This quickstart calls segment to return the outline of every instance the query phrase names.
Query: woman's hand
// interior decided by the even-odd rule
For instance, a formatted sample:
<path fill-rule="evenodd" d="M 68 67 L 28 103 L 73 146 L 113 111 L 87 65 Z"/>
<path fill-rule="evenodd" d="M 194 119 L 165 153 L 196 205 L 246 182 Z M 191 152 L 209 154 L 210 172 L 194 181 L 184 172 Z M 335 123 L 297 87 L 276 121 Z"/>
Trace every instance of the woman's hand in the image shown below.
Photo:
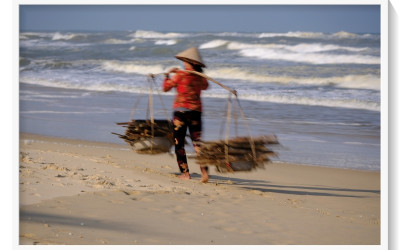
<path fill-rule="evenodd" d="M 180 69 L 176 67 L 169 70 L 169 71 L 165 73 L 165 77 L 169 78 L 169 74 L 171 73 L 175 73 Z"/>
<path fill-rule="evenodd" d="M 171 69 L 167 72 L 170 73 L 176 73 L 179 69 L 180 68 L 175 67 Z"/>

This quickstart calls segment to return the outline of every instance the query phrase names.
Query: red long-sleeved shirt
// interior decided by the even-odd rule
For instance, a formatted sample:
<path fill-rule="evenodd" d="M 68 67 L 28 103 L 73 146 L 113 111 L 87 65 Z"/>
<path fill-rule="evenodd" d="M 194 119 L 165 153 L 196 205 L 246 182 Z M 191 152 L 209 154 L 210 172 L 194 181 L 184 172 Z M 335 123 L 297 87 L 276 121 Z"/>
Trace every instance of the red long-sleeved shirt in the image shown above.
<path fill-rule="evenodd" d="M 171 79 L 165 78 L 163 85 L 163 91 L 166 92 L 170 90 L 175 87 L 177 92 L 177 94 L 173 106 L 174 109 L 180 108 L 184 108 L 196 111 L 202 111 L 202 105 L 200 95 L 201 95 L 201 91 L 207 89 L 209 85 L 207 80 L 200 76 L 186 72 L 182 71 L 177 71 L 175 75 Z"/>

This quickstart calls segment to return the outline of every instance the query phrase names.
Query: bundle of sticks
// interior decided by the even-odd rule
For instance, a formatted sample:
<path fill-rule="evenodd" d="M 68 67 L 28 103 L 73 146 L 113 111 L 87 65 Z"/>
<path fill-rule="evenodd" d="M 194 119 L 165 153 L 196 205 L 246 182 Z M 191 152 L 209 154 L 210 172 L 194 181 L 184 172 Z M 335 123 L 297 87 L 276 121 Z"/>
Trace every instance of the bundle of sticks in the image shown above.
<path fill-rule="evenodd" d="M 165 152 L 168 152 L 170 148 L 173 144 L 173 139 L 172 126 L 170 120 L 154 120 L 154 124 L 149 120 L 132 120 L 129 122 L 121 122 L 116 124 L 126 128 L 124 135 L 116 133 L 111 133 L 116 135 L 130 145 L 136 152 L 143 153 L 153 154 Z"/>
<path fill-rule="evenodd" d="M 227 144 L 225 140 L 202 142 L 199 143 L 200 149 L 198 153 L 196 162 L 201 165 L 215 165 L 219 172 L 251 171 L 257 168 L 264 168 L 264 162 L 269 162 L 271 157 L 276 156 L 276 153 L 264 146 L 267 144 L 279 144 L 277 137 L 273 135 L 263 136 L 254 138 L 244 137 L 239 137 L 228 140 Z"/>

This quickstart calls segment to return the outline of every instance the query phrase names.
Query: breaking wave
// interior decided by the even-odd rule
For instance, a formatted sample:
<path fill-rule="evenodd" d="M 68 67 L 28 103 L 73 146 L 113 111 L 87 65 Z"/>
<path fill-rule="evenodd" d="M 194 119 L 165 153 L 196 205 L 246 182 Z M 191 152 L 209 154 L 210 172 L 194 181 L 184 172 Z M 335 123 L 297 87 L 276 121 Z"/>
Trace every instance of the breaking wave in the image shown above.
<path fill-rule="evenodd" d="M 292 32 L 282 33 L 262 33 L 257 36 L 261 38 L 284 37 L 293 38 L 316 39 L 351 39 L 364 38 L 362 39 L 369 38 L 374 38 L 378 37 L 377 35 L 367 34 L 357 34 L 349 32 L 344 31 L 340 31 L 335 33 L 310 32 L 294 31 L 296 32 L 290 31 Z"/>
<path fill-rule="evenodd" d="M 128 62 L 114 61 L 103 61 L 99 64 L 101 64 L 101 68 L 108 71 L 120 72 L 125 73 L 131 73 L 145 75 L 152 74 L 156 74 L 166 72 L 170 67 L 170 65 L 167 69 L 165 66 L 161 65 L 141 65 Z"/>
<path fill-rule="evenodd" d="M 366 51 L 369 49 L 365 47 L 357 47 L 341 46 L 332 44 L 310 43 L 303 43 L 295 45 L 275 44 L 253 44 L 236 42 L 232 42 L 225 40 L 214 40 L 200 45 L 199 49 L 211 49 L 226 46 L 227 49 L 238 51 L 239 55 L 246 57 L 251 57 L 260 59 L 275 60 L 282 60 L 300 63 L 319 64 L 380 64 L 380 57 L 356 54 L 343 54 L 321 53 L 324 52 L 336 51 L 359 52 Z"/>
<path fill-rule="evenodd" d="M 355 52 L 365 51 L 369 49 L 365 47 L 357 47 L 341 46 L 332 44 L 310 43 L 302 43 L 295 45 L 273 44 L 275 43 L 269 44 L 251 44 L 247 43 L 233 42 L 225 40 L 213 40 L 203 44 L 198 47 L 201 49 L 209 49 L 221 47 L 227 45 L 227 48 L 231 50 L 252 49 L 262 48 L 267 49 L 280 49 L 285 50 L 302 53 L 319 52 L 331 51 L 342 50 Z"/>
<path fill-rule="evenodd" d="M 68 33 L 64 34 L 57 32 L 53 34 L 52 39 L 53 40 L 69 40 L 85 38 L 89 35 L 81 33 Z"/>
<path fill-rule="evenodd" d="M 212 40 L 212 41 L 205 43 L 199 46 L 200 49 L 208 49 L 220 47 L 228 44 L 230 42 L 226 40 Z"/>
<path fill-rule="evenodd" d="M 155 43 L 155 45 L 173 45 L 177 43 L 177 40 L 172 40 L 173 39 L 169 40 L 157 40 Z"/>
<path fill-rule="evenodd" d="M 243 49 L 238 52 L 241 56 L 261 59 L 274 60 L 280 60 L 294 62 L 298 63 L 321 64 L 380 64 L 380 57 L 365 55 L 332 54 L 310 53 L 299 53 L 288 51 L 272 49 L 262 48 L 258 48 L 254 49 Z"/>
<path fill-rule="evenodd" d="M 372 75 L 351 75 L 332 77 L 314 77 L 310 78 L 308 77 L 286 76 L 281 76 L 265 75 L 257 74 L 238 68 L 223 68 L 208 70 L 207 74 L 213 78 L 226 79 L 240 80 L 252 82 L 264 83 L 285 84 L 285 85 L 289 84 L 306 85 L 323 86 L 334 85 L 338 87 L 344 88 L 365 89 L 380 90 L 380 78 L 376 76 Z"/>
<path fill-rule="evenodd" d="M 222 68 L 218 68 L 207 70 L 206 74 L 215 79 L 241 80 L 250 82 L 265 83 L 284 84 L 311 85 L 320 86 L 335 85 L 342 88 L 367 89 L 380 90 L 380 78 L 373 75 L 351 75 L 332 77 L 314 77 L 310 78 L 308 77 L 286 76 L 277 76 L 253 73 L 244 69 L 235 67 L 224 67 Z M 146 75 L 149 74 L 158 74 L 167 71 L 171 66 L 166 67 L 162 65 L 141 65 L 128 62 L 112 61 L 103 61 L 100 66 L 105 70 Z"/>
<path fill-rule="evenodd" d="M 256 73 L 246 68 L 234 67 L 215 67 L 204 72 L 211 77 L 217 79 L 235 80 L 244 81 L 251 83 L 265 83 L 287 85 L 323 86 L 334 86 L 342 88 L 380 90 L 381 83 L 379 75 L 365 74 L 361 75 L 353 74 L 341 76 L 323 77 L 307 77 L 297 76 L 271 75 L 267 73 Z M 112 60 L 92 60 L 72 61 L 50 60 L 30 60 L 20 57 L 20 70 L 23 71 L 28 69 L 45 70 L 79 68 L 83 65 L 87 66 L 91 65 L 91 68 L 100 72 L 109 72 L 144 75 L 153 74 L 160 74 L 168 70 L 173 67 L 178 67 L 178 65 L 149 64 L 145 64 L 126 61 Z M 130 50 L 135 50 L 135 47 L 131 47 Z"/>
<path fill-rule="evenodd" d="M 136 41 L 135 40 L 135 39 L 128 40 L 124 40 L 112 38 L 110 39 L 108 39 L 103 42 L 106 44 L 130 44 Z"/>
<path fill-rule="evenodd" d="M 314 106 L 337 107 L 341 108 L 360 109 L 375 111 L 379 111 L 380 107 L 379 103 L 376 103 L 364 101 L 340 99 L 328 99 L 305 97 L 274 95 L 266 94 L 265 92 L 261 93 L 255 93 L 239 92 L 239 98 L 243 100 L 278 103 Z M 22 77 L 21 82 L 28 84 L 32 84 L 50 87 L 72 89 L 92 91 L 119 91 L 131 93 L 148 93 L 149 89 L 146 87 L 140 87 L 132 85 L 123 84 L 113 85 L 115 84 L 100 83 L 84 84 L 75 82 L 51 80 L 47 80 L 24 77 Z M 203 97 L 222 98 L 226 98 L 226 92 L 206 91 L 202 94 Z M 174 95 L 174 93 L 169 92 L 161 94 L 165 95 Z"/>
<path fill-rule="evenodd" d="M 377 103 L 363 101 L 343 99 L 328 99 L 304 97 L 291 96 L 277 95 L 259 94 L 255 94 L 239 93 L 239 98 L 242 100 L 265 102 L 288 104 L 301 105 L 314 106 L 335 107 L 342 108 L 355 109 L 359 109 L 375 111 L 380 111 L 380 105 Z M 202 95 L 206 97 L 222 98 L 226 98 L 226 94 L 208 93 L 206 92 Z"/>
<path fill-rule="evenodd" d="M 138 38 L 147 38 L 168 39 L 175 38 L 186 37 L 190 36 L 190 34 L 176 33 L 172 32 L 168 33 L 164 33 L 152 31 L 137 30 L 136 32 L 130 35 L 131 37 Z"/>
<path fill-rule="evenodd" d="M 258 36 L 259 38 L 272 37 L 289 37 L 306 38 L 320 38 L 325 36 L 325 34 L 324 33 L 316 32 L 302 32 L 297 31 L 297 32 L 278 33 L 262 33 Z"/>

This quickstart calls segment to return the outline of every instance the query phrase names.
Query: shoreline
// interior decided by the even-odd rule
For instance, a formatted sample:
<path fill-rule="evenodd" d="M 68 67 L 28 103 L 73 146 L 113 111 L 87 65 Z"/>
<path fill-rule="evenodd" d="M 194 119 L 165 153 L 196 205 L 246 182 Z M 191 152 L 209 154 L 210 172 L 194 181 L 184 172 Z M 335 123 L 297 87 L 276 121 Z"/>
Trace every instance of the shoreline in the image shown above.
<path fill-rule="evenodd" d="M 333 245 L 352 244 L 380 244 L 380 172 L 283 163 L 265 164 L 265 169 L 244 173 L 224 174 L 216 173 L 214 167 L 210 167 L 210 183 L 200 184 L 200 170 L 192 158 L 188 160 L 192 179 L 186 182 L 176 177 L 178 170 L 174 156 L 169 154 L 147 155 L 134 153 L 128 145 L 61 138 L 21 133 L 20 138 L 19 194 L 20 216 L 20 244 L 62 244 L 93 245 L 112 244 L 116 245 L 147 244 L 199 244 L 203 245 L 238 244 L 274 245 L 281 244 L 329 244 Z M 180 237 L 183 229 L 188 238 Z"/>
<path fill-rule="evenodd" d="M 120 147 L 125 149 L 123 150 L 129 150 L 133 152 L 131 148 L 121 139 L 121 143 L 111 142 L 97 141 L 81 139 L 77 139 L 61 137 L 53 136 L 23 132 L 19 133 L 21 139 L 21 135 L 23 136 L 27 136 L 33 139 L 36 138 L 40 140 L 44 138 L 49 141 L 53 141 L 56 142 L 60 140 L 71 143 L 79 143 L 87 145 L 101 145 L 106 148 L 109 147 L 116 148 Z M 357 169 L 353 168 L 337 167 L 325 165 L 318 165 L 301 163 L 285 162 L 278 159 L 272 159 L 272 164 L 286 164 L 300 166 L 305 166 L 321 168 L 348 170 L 366 172 L 372 172 L 379 173 L 382 171 L 379 169 L 374 170 L 372 169 Z M 188 152 L 187 157 L 190 158 L 194 158 L 194 152 Z M 173 156 L 173 152 L 167 153 Z"/>

